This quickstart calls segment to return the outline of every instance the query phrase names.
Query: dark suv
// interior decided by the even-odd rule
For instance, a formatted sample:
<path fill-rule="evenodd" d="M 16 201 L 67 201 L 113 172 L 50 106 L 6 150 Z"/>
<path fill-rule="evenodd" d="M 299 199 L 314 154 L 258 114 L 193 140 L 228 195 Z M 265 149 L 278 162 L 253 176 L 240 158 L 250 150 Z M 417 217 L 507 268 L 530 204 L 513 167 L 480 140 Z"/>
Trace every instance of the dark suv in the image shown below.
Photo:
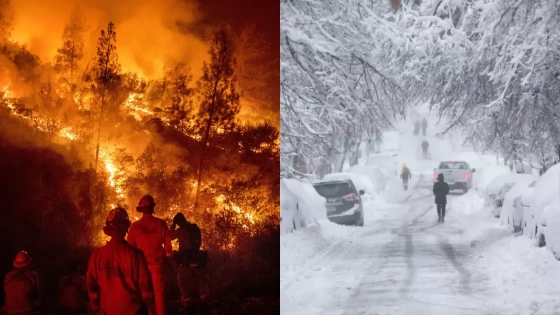
<path fill-rule="evenodd" d="M 327 217 L 330 221 L 338 224 L 363 226 L 364 224 L 362 200 L 360 196 L 364 194 L 364 190 L 357 191 L 355 186 L 349 178 L 345 180 L 327 181 L 312 184 L 318 193 L 326 199 Z"/>

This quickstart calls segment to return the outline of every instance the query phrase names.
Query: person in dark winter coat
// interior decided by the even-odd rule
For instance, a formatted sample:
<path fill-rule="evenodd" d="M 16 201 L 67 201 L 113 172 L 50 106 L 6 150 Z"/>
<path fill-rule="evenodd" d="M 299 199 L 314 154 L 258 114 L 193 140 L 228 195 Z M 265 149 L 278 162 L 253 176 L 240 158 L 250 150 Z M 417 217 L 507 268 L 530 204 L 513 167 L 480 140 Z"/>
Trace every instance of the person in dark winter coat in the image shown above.
<path fill-rule="evenodd" d="M 444 175 L 440 173 L 437 178 L 438 181 L 434 183 L 433 190 L 435 197 L 435 202 L 437 206 L 438 218 L 438 222 L 444 222 L 446 202 L 446 196 L 449 192 L 449 186 L 444 180 Z"/>
<path fill-rule="evenodd" d="M 423 158 L 426 159 L 428 158 L 428 150 L 429 144 L 427 140 L 423 140 L 421 145 L 422 145 L 423 154 Z"/>
<path fill-rule="evenodd" d="M 404 190 L 407 190 L 408 186 L 408 181 L 411 177 L 411 172 L 409 168 L 408 168 L 406 164 L 403 164 L 401 171 L 400 176 L 403 182 Z"/>
<path fill-rule="evenodd" d="M 418 135 L 420 127 L 420 121 L 418 120 L 416 120 L 414 125 L 414 129 L 413 133 L 414 135 Z"/>
<path fill-rule="evenodd" d="M 422 131 L 424 136 L 426 135 L 427 123 L 427 122 L 426 118 L 423 118 L 422 123 Z"/>

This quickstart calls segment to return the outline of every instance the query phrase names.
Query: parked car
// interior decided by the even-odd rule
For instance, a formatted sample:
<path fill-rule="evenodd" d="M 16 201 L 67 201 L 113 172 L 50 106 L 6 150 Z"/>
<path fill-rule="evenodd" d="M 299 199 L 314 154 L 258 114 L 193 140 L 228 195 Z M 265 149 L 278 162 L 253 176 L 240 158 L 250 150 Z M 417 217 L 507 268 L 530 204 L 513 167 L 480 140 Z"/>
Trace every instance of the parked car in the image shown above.
<path fill-rule="evenodd" d="M 500 204 L 500 208 L 496 211 L 501 220 L 500 219 L 502 225 L 508 225 L 512 231 L 517 232 L 523 229 L 522 228 L 519 218 L 520 217 L 519 212 L 521 212 L 522 208 L 520 201 L 522 193 L 532 184 L 536 181 L 532 175 L 524 174 L 518 174 L 514 177 L 515 181 L 512 185 L 506 184 L 502 190 L 508 190 L 505 194 L 503 199 L 500 199 L 496 200 L 497 207 Z M 512 187 L 508 189 L 505 187 Z"/>
<path fill-rule="evenodd" d="M 294 179 L 280 179 L 280 213 L 281 217 L 280 224 L 280 234 L 290 233 L 294 230 L 299 230 L 317 222 L 322 219 L 326 218 L 326 201 L 324 197 L 320 196 L 314 188 L 311 183 Z"/>
<path fill-rule="evenodd" d="M 525 174 L 513 174 L 510 176 L 508 181 L 504 182 L 501 188 L 494 198 L 493 211 L 492 209 L 493 214 L 496 218 L 500 218 L 500 217 L 505 200 L 507 194 L 509 194 L 517 184 L 521 184 L 521 187 L 518 187 L 518 190 L 514 191 L 513 196 L 514 197 L 510 197 L 510 203 L 508 203 L 508 211 L 510 211 L 513 204 L 513 199 L 519 195 L 520 195 L 524 187 L 527 187 L 534 179 L 533 175 Z"/>
<path fill-rule="evenodd" d="M 494 207 L 496 198 L 499 193 L 506 184 L 513 183 L 515 182 L 515 174 L 510 173 L 506 174 L 502 174 L 497 176 L 488 184 L 484 193 L 484 207 Z"/>
<path fill-rule="evenodd" d="M 444 161 L 440 163 L 438 168 L 434 169 L 432 176 L 434 183 L 437 181 L 437 177 L 440 173 L 444 175 L 444 180 L 449 186 L 450 190 L 462 189 L 466 193 L 472 186 L 472 179 L 475 168 L 471 169 L 467 162 L 463 161 Z"/>
<path fill-rule="evenodd" d="M 504 202 L 505 196 L 512 188 L 515 184 L 512 182 L 508 182 L 503 185 L 497 194 L 494 195 L 494 199 L 492 207 L 492 213 L 495 218 L 500 218 L 500 215 L 502 207 Z"/>
<path fill-rule="evenodd" d="M 547 217 L 546 222 L 547 220 L 544 234 L 547 236 L 546 241 L 546 246 L 554 255 L 560 261 L 560 203 L 554 203 L 547 206 L 544 212 Z"/>
<path fill-rule="evenodd" d="M 356 176 L 342 176 L 341 173 L 334 173 L 325 175 L 322 181 L 314 183 L 313 185 L 317 192 L 326 199 L 327 217 L 331 222 L 346 225 L 364 226 L 364 221 L 362 197 L 366 191 L 357 188 L 360 179 L 352 178 Z"/>
<path fill-rule="evenodd" d="M 536 185 L 539 180 L 535 180 L 524 190 L 519 199 L 520 207 L 516 208 L 516 211 L 513 212 L 513 222 L 519 222 L 519 225 L 525 234 L 525 229 L 527 224 L 526 221 L 526 216 L 530 215 L 528 210 L 530 203 L 530 198 Z M 532 238 L 532 235 L 529 236 Z"/>
<path fill-rule="evenodd" d="M 546 246 L 546 234 L 543 228 L 547 226 L 545 211 L 548 206 L 555 204 L 560 203 L 560 164 L 556 164 L 540 177 L 535 186 L 529 202 L 529 207 L 525 210 L 529 210 L 525 214 L 526 228 L 525 232 L 531 237 L 532 236 L 536 237 L 539 246 Z M 552 210 L 556 210 L 554 207 Z"/>
<path fill-rule="evenodd" d="M 383 154 L 369 154 L 366 165 L 373 165 L 379 167 L 385 171 L 385 177 L 387 178 L 399 175 L 399 169 L 398 163 L 391 155 Z"/>

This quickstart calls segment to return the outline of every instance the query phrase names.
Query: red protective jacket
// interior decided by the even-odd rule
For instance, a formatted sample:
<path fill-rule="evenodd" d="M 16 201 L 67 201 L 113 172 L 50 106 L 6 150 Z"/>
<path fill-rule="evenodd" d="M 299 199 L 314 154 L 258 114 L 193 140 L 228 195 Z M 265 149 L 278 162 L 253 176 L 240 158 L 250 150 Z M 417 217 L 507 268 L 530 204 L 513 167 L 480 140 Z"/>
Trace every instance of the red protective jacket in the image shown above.
<path fill-rule="evenodd" d="M 142 218 L 132 224 L 129 230 L 128 241 L 131 245 L 136 247 L 142 250 L 149 265 L 163 265 L 165 256 L 171 256 L 172 248 L 171 243 L 170 232 L 164 220 L 153 216 L 144 214 Z"/>
<path fill-rule="evenodd" d="M 81 310 L 85 308 L 87 304 L 87 287 L 86 282 L 84 277 L 78 274 L 72 274 L 62 278 L 59 285 L 61 291 L 59 305 L 62 307 L 73 310 Z"/>
<path fill-rule="evenodd" d="M 90 302 L 90 306 L 95 310 L 100 309 L 102 314 L 115 315 L 135 315 L 139 309 L 145 306 L 149 309 L 154 309 L 153 290 L 150 275 L 146 261 L 142 251 L 132 246 L 123 239 L 117 239 L 113 238 L 104 246 L 94 251 L 90 259 L 86 279 Z"/>
<path fill-rule="evenodd" d="M 4 283 L 4 289 L 6 297 L 3 311 L 7 314 L 14 314 L 26 312 L 34 310 L 37 305 L 36 303 L 38 299 L 38 275 L 35 271 L 15 269 L 5 276 Z"/>

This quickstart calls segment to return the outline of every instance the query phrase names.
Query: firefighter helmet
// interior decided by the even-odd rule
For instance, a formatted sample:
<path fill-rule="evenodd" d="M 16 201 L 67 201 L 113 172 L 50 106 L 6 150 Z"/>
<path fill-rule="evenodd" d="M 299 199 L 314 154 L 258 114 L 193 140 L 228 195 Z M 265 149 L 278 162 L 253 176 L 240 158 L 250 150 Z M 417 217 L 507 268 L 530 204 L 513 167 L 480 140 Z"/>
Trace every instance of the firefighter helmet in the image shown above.
<path fill-rule="evenodd" d="M 21 250 L 23 251 L 21 251 L 17 253 L 13 262 L 13 266 L 17 268 L 22 268 L 28 265 L 32 261 L 32 257 L 30 256 L 28 252 Z"/>
<path fill-rule="evenodd" d="M 131 225 L 131 223 L 128 217 L 128 214 L 126 210 L 120 207 L 118 207 L 111 210 L 106 220 L 106 224 L 103 230 L 107 235 L 112 236 L 110 231 L 115 231 L 127 232 Z"/>
<path fill-rule="evenodd" d="M 150 195 L 144 195 L 140 200 L 138 203 L 138 206 L 136 207 L 137 211 L 141 212 L 145 212 L 148 210 L 152 212 L 154 212 L 153 209 L 154 208 L 156 204 L 153 197 Z"/>

